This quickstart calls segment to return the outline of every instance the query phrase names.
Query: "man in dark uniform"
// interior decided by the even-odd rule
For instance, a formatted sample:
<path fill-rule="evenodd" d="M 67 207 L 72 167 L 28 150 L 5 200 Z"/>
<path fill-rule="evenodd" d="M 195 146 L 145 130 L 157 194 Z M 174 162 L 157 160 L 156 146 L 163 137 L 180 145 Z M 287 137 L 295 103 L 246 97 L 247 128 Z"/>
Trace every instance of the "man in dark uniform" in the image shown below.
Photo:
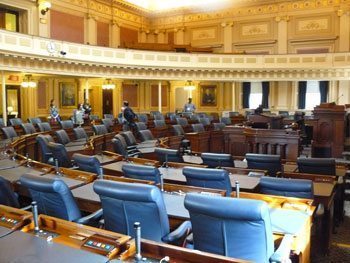
<path fill-rule="evenodd" d="M 134 130 L 136 125 L 135 124 L 134 119 L 136 118 L 136 114 L 133 111 L 129 106 L 129 105 L 128 101 L 124 101 L 123 104 L 122 111 L 123 109 L 123 116 L 129 126 L 130 129 L 133 130 Z"/>

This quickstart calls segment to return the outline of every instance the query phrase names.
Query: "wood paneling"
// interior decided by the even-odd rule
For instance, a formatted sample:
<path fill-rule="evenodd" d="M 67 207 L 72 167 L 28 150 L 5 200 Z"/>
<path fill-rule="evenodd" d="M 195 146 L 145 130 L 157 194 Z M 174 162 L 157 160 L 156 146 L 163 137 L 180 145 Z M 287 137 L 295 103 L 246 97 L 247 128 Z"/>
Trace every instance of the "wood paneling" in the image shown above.
<path fill-rule="evenodd" d="M 46 95 L 47 89 L 47 83 L 44 81 L 40 81 L 38 82 L 37 93 L 38 98 L 37 101 L 37 105 L 38 109 L 46 109 L 48 107 L 47 102 L 47 93 Z"/>
<path fill-rule="evenodd" d="M 126 46 L 125 45 L 125 43 L 138 43 L 138 31 L 128 28 L 124 27 L 120 27 L 120 42 L 122 47 Z"/>
<path fill-rule="evenodd" d="M 138 85 L 136 84 L 123 84 L 122 89 L 123 97 L 123 101 L 128 101 L 130 107 L 138 107 Z"/>
<path fill-rule="evenodd" d="M 84 43 L 84 17 L 75 16 L 70 14 L 60 12 L 55 10 L 50 10 L 51 18 L 51 28 L 50 26 L 51 34 L 51 38 L 61 40 L 73 42 L 78 43 Z"/>
<path fill-rule="evenodd" d="M 103 46 L 108 47 L 109 45 L 109 24 L 97 21 L 97 45 L 99 46 Z"/>
<path fill-rule="evenodd" d="M 158 85 L 151 85 L 151 106 L 154 107 L 158 107 L 158 101 L 159 97 L 158 90 Z M 168 97 L 169 93 L 168 90 L 169 90 L 167 85 L 162 85 L 162 107 L 167 107 L 168 105 Z"/>
<path fill-rule="evenodd" d="M 168 35 L 168 43 L 170 44 L 174 44 L 174 32 L 169 32 Z"/>

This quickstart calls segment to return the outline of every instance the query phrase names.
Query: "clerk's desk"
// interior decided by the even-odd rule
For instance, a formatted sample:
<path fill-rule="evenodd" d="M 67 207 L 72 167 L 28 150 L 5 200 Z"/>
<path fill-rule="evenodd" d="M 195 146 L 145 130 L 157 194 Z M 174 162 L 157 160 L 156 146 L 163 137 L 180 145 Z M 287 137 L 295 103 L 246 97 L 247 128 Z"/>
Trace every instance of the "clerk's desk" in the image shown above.
<path fill-rule="evenodd" d="M 278 239 L 284 234 L 291 234 L 295 236 L 293 250 L 300 256 L 301 262 L 309 262 L 310 248 L 310 233 L 312 217 L 315 209 L 312 205 L 312 200 L 295 198 L 279 197 L 257 194 L 245 193 L 241 192 L 241 197 L 267 201 L 270 208 L 270 213 L 272 225 L 272 230 L 276 239 Z M 170 221 L 171 228 L 175 228 L 185 220 L 189 220 L 189 214 L 184 205 L 184 200 L 186 192 L 196 192 L 204 194 L 215 194 L 224 195 L 226 191 L 179 185 L 172 185 L 164 184 L 163 198 Z M 95 211 L 101 207 L 100 198 L 93 190 L 93 183 L 75 189 L 71 192 L 76 199 L 80 209 L 90 212 Z"/>
<path fill-rule="evenodd" d="M 42 231 L 36 235 L 33 232 L 34 225 L 32 221 L 32 213 L 25 211 L 0 205 L 0 236 L 8 234 L 6 237 L 0 238 L 0 262 L 4 263 L 11 262 L 24 262 L 28 263 L 47 262 L 53 263 L 70 262 L 88 263 L 107 262 L 115 263 L 124 262 L 134 262 L 135 246 L 134 240 L 129 236 L 101 229 L 78 224 L 60 219 L 43 215 L 39 215 L 39 226 Z M 147 240 L 142 240 L 141 244 L 142 250 L 142 256 L 147 258 L 147 262 L 156 262 L 168 255 L 172 261 L 181 262 L 230 262 L 243 263 L 244 261 L 212 254 L 155 242 Z M 16 229 L 12 226 L 16 222 Z"/>

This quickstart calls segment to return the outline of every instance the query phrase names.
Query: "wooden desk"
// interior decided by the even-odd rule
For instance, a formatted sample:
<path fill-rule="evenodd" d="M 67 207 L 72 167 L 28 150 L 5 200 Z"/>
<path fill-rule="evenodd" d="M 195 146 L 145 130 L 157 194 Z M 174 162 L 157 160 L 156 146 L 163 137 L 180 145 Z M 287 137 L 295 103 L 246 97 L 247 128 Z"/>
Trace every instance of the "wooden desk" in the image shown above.
<path fill-rule="evenodd" d="M 192 151 L 201 152 L 209 152 L 210 142 L 210 132 L 200 132 L 196 133 L 192 132 L 193 133 L 187 133 L 185 134 L 185 138 L 189 140 L 191 144 L 191 147 Z"/>

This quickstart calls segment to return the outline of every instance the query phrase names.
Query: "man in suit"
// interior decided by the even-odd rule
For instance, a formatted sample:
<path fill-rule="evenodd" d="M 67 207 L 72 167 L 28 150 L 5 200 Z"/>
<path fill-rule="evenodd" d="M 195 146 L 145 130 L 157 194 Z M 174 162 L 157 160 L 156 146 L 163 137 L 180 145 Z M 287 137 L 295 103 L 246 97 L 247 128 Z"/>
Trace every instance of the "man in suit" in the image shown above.
<path fill-rule="evenodd" d="M 128 101 L 124 101 L 123 104 L 122 110 L 123 116 L 130 128 L 131 129 L 133 130 L 135 127 L 136 126 L 134 120 L 136 118 L 136 114 L 133 111 L 129 106 L 129 105 Z"/>

